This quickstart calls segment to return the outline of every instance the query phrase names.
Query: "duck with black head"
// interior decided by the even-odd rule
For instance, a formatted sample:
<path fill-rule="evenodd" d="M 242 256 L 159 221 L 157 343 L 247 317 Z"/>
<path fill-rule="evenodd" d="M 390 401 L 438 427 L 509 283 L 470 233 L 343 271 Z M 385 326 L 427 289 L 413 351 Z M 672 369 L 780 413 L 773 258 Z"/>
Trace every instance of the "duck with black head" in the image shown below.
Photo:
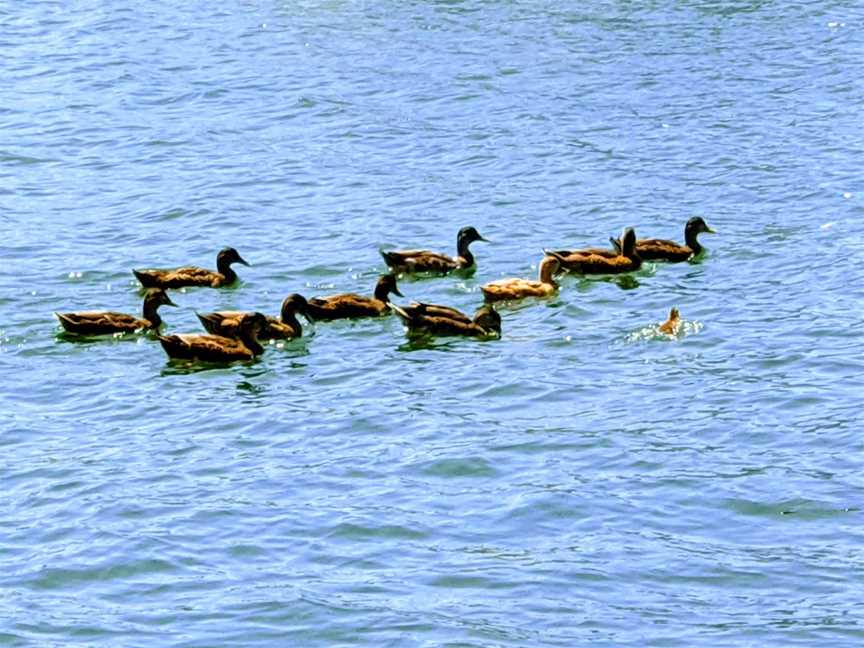
<path fill-rule="evenodd" d="M 660 239 L 640 239 L 636 241 L 636 251 L 643 260 L 655 260 L 671 262 L 681 262 L 686 261 L 701 254 L 704 249 L 698 239 L 700 233 L 717 233 L 705 221 L 702 217 L 693 217 L 686 222 L 684 232 L 685 244 L 682 245 L 670 240 Z M 613 238 L 609 241 L 620 251 L 620 240 Z"/>
<path fill-rule="evenodd" d="M 265 325 L 258 334 L 258 339 L 262 340 L 281 339 L 291 339 L 301 337 L 303 332 L 301 324 L 297 318 L 298 313 L 308 319 L 307 308 L 307 301 L 302 295 L 294 293 L 284 299 L 281 306 L 280 318 L 267 316 Z M 196 313 L 204 328 L 211 334 L 229 337 L 238 337 L 241 321 L 255 313 L 240 311 L 218 311 L 209 313 Z"/>
<path fill-rule="evenodd" d="M 266 316 L 256 312 L 242 318 L 238 327 L 236 338 L 207 334 L 177 334 L 158 337 L 163 348 L 170 358 L 177 359 L 210 362 L 218 362 L 249 361 L 262 354 L 264 350 L 258 339 L 258 335 L 267 324 Z"/>
<path fill-rule="evenodd" d="M 217 267 L 216 271 L 194 266 L 186 266 L 173 269 L 147 269 L 143 270 L 133 269 L 133 273 L 144 287 L 178 288 L 191 286 L 219 288 L 233 284 L 239 278 L 231 266 L 236 262 L 247 266 L 251 265 L 244 260 L 234 248 L 228 247 L 221 250 L 217 255 L 216 263 Z"/>
<path fill-rule="evenodd" d="M 642 259 L 636 251 L 636 236 L 633 228 L 628 227 L 623 231 L 621 252 L 613 257 L 586 251 L 556 251 L 546 250 L 546 254 L 558 260 L 562 270 L 578 274 L 617 274 L 636 271 L 641 267 Z"/>
<path fill-rule="evenodd" d="M 394 294 L 402 297 L 402 293 L 398 289 L 396 278 L 394 274 L 387 274 L 380 277 L 376 283 L 373 296 L 369 297 L 363 296 L 353 293 L 344 293 L 321 298 L 317 297 L 309 300 L 307 312 L 311 320 L 332 320 L 352 318 L 377 317 L 389 314 L 391 310 L 390 294 Z"/>
<path fill-rule="evenodd" d="M 457 254 L 455 258 L 445 254 L 422 249 L 394 251 L 380 251 L 385 263 L 396 273 L 421 273 L 426 272 L 444 274 L 457 270 L 467 270 L 475 267 L 475 259 L 470 250 L 471 243 L 478 241 L 489 242 L 473 227 L 464 227 L 457 233 Z"/>
<path fill-rule="evenodd" d="M 156 330 L 161 326 L 162 320 L 158 312 L 159 306 L 176 306 L 163 289 L 159 288 L 152 288 L 145 292 L 142 309 L 142 318 L 130 314 L 108 311 L 84 311 L 61 313 L 54 313 L 66 332 L 81 335 L 90 335 L 94 336 L 133 332 L 143 330 Z"/>
<path fill-rule="evenodd" d="M 490 305 L 485 305 L 478 309 L 472 319 L 459 310 L 432 305 L 415 304 L 408 308 L 404 308 L 394 305 L 393 309 L 406 326 L 410 336 L 428 335 L 441 336 L 466 336 L 482 338 L 501 337 L 501 321 L 500 314 Z"/>

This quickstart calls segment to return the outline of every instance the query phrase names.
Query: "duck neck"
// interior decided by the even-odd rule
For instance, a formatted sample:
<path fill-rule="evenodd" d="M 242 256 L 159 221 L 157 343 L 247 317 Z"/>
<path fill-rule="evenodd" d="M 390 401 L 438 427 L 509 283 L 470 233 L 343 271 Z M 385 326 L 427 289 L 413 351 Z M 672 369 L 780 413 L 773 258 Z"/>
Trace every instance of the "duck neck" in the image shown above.
<path fill-rule="evenodd" d="M 240 338 L 241 342 L 256 356 L 262 354 L 264 351 L 264 347 L 258 342 L 256 331 L 241 331 Z"/>
<path fill-rule="evenodd" d="M 457 250 L 458 256 L 465 259 L 466 268 L 474 265 L 474 257 L 469 248 L 471 241 L 463 238 L 457 241 Z"/>
<path fill-rule="evenodd" d="M 237 275 L 231 267 L 231 261 L 223 258 L 217 258 L 217 271 L 225 277 L 225 283 L 233 283 L 237 279 Z"/>
<path fill-rule="evenodd" d="M 695 255 L 701 253 L 702 247 L 698 240 L 698 233 L 695 228 L 685 227 L 685 244 L 691 249 Z"/>
<path fill-rule="evenodd" d="M 300 322 L 296 316 L 296 313 L 292 310 L 288 309 L 284 309 L 281 314 L 281 319 L 282 323 L 292 327 L 296 332 L 296 337 L 300 337 L 302 334 L 302 327 Z"/>
<path fill-rule="evenodd" d="M 539 270 L 539 281 L 544 284 L 550 285 L 557 288 L 558 284 L 554 279 L 554 272 L 557 264 L 551 263 L 541 263 Z"/>
<path fill-rule="evenodd" d="M 144 319 L 151 323 L 150 324 L 151 328 L 156 329 L 160 327 L 162 323 L 162 320 L 158 313 L 159 303 L 151 300 L 145 300 L 143 305 L 142 314 Z"/>

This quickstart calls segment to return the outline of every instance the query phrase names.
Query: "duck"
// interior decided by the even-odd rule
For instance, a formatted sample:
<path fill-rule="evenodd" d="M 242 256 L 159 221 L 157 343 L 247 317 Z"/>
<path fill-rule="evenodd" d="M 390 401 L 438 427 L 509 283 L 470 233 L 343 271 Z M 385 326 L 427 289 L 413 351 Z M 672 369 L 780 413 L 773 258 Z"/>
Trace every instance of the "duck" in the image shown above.
<path fill-rule="evenodd" d="M 234 262 L 250 266 L 233 247 L 227 247 L 218 252 L 216 262 L 217 270 L 215 271 L 193 266 L 189 266 L 164 270 L 156 269 L 132 270 L 135 276 L 144 287 L 177 288 L 192 286 L 219 288 L 230 285 L 238 279 L 237 275 L 231 267 Z"/>
<path fill-rule="evenodd" d="M 682 323 L 678 309 L 676 307 L 672 307 L 668 319 L 657 328 L 659 332 L 672 336 L 677 336 L 681 329 Z"/>
<path fill-rule="evenodd" d="M 263 353 L 264 349 L 258 341 L 258 334 L 267 324 L 267 319 L 263 314 L 256 312 L 240 319 L 236 338 L 209 334 L 177 334 L 157 337 L 169 358 L 210 362 L 227 362 L 252 360 Z"/>
<path fill-rule="evenodd" d="M 621 239 L 623 243 L 621 253 L 614 256 L 610 256 L 582 251 L 554 251 L 546 250 L 546 254 L 556 259 L 560 262 L 560 269 L 579 274 L 616 274 L 635 271 L 641 267 L 642 260 L 635 248 L 636 236 L 633 228 L 627 227 L 624 231 Z"/>
<path fill-rule="evenodd" d="M 510 278 L 493 281 L 480 287 L 486 302 L 490 302 L 506 300 L 517 300 L 529 297 L 544 297 L 554 294 L 558 289 L 558 285 L 554 278 L 554 274 L 560 270 L 560 262 L 552 256 L 545 256 L 540 262 L 538 270 L 538 280 L 533 280 L 518 278 Z"/>
<path fill-rule="evenodd" d="M 474 267 L 475 259 L 469 248 L 470 244 L 476 241 L 489 242 L 473 227 L 464 227 L 457 233 L 457 256 L 453 257 L 440 253 L 424 250 L 380 251 L 385 262 L 394 272 L 411 273 L 429 272 L 445 274 L 457 270 L 466 270 Z"/>
<path fill-rule="evenodd" d="M 694 217 L 689 219 L 685 225 L 685 244 L 682 245 L 670 240 L 658 239 L 641 239 L 636 241 L 636 251 L 643 260 L 658 260 L 670 262 L 682 262 L 699 255 L 704 249 L 698 240 L 699 233 L 717 233 L 705 221 L 702 217 Z M 609 238 L 613 245 L 620 251 L 620 244 L 617 239 Z"/>
<path fill-rule="evenodd" d="M 298 338 L 302 336 L 303 329 L 296 315 L 300 314 L 308 318 L 307 311 L 307 301 L 302 295 L 295 293 L 286 297 L 281 304 L 280 318 L 266 316 L 266 324 L 258 334 L 258 339 L 262 340 Z M 203 326 L 210 334 L 228 337 L 238 337 L 241 320 L 253 314 L 242 311 L 218 311 L 209 313 L 196 313 Z"/>
<path fill-rule="evenodd" d="M 158 311 L 160 306 L 177 306 L 169 297 L 163 289 L 156 288 L 145 291 L 141 317 L 119 312 L 105 311 L 85 311 L 61 313 L 54 313 L 62 326 L 67 332 L 81 335 L 104 335 L 158 329 L 163 323 Z"/>
<path fill-rule="evenodd" d="M 424 304 L 420 309 L 411 307 L 405 308 L 393 304 L 393 310 L 403 321 L 407 327 L 409 335 L 466 336 L 487 338 L 492 337 L 500 337 L 501 331 L 501 319 L 499 314 L 492 306 L 487 304 L 478 309 L 472 319 L 458 310 L 449 307 L 433 308 L 430 312 Z"/>
<path fill-rule="evenodd" d="M 391 293 L 400 296 L 404 296 L 398 289 L 395 275 L 387 274 L 380 277 L 376 284 L 373 297 L 367 297 L 351 293 L 346 293 L 320 298 L 316 297 L 309 300 L 307 311 L 309 317 L 313 320 L 332 320 L 349 318 L 376 317 L 391 313 L 389 297 Z"/>

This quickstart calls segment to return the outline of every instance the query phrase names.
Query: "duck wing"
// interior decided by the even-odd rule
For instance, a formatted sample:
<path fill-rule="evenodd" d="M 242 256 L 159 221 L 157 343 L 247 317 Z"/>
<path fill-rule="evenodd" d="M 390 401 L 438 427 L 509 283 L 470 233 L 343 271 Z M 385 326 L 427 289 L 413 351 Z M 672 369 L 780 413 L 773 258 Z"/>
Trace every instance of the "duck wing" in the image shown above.
<path fill-rule="evenodd" d="M 144 328 L 151 328 L 151 322 L 125 313 L 98 311 L 80 311 L 67 313 L 55 313 L 62 326 L 67 332 L 91 335 L 102 335 L 123 332 L 132 332 Z"/>
<path fill-rule="evenodd" d="M 134 275 L 144 287 L 178 288 L 189 286 L 202 286 L 217 287 L 224 281 L 224 277 L 221 273 L 203 268 L 191 266 L 165 270 L 152 269 L 148 270 L 133 270 Z"/>
<path fill-rule="evenodd" d="M 461 268 L 463 264 L 460 260 L 441 253 L 424 250 L 407 250 L 403 251 L 380 252 L 388 266 L 397 271 L 406 272 L 448 272 Z"/>
<path fill-rule="evenodd" d="M 159 336 L 159 340 L 166 352 L 171 358 L 217 362 L 228 362 L 238 360 L 251 360 L 255 355 L 239 340 L 218 335 L 176 334 L 168 336 Z"/>
<path fill-rule="evenodd" d="M 469 323 L 473 321 L 469 316 L 455 308 L 443 305 L 425 303 L 421 302 L 414 302 L 409 306 L 404 308 L 406 312 L 416 316 L 425 316 L 444 317 L 458 321 Z"/>
<path fill-rule="evenodd" d="M 679 244 L 671 240 L 657 239 L 641 239 L 636 241 L 636 250 L 640 257 L 647 260 L 685 261 L 693 255 L 693 250 L 688 246 Z"/>

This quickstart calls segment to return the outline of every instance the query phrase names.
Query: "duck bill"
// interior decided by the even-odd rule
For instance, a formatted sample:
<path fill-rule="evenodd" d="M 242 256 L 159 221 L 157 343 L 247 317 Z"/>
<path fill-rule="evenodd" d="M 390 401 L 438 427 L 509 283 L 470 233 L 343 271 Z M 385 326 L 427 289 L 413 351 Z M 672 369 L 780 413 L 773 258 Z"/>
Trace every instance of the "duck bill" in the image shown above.
<path fill-rule="evenodd" d="M 251 265 L 238 254 L 236 260 L 236 262 L 251 268 Z"/>
<path fill-rule="evenodd" d="M 705 232 L 707 233 L 716 234 L 717 232 L 717 230 L 713 229 L 709 226 L 706 226 Z"/>
<path fill-rule="evenodd" d="M 477 240 L 484 242 L 491 243 L 491 241 L 478 234 Z"/>
<path fill-rule="evenodd" d="M 394 286 L 392 290 L 392 293 L 400 297 L 404 297 L 404 295 L 400 292 L 398 288 Z"/>
<path fill-rule="evenodd" d="M 174 307 L 178 307 L 179 306 L 175 303 L 166 295 L 165 300 L 163 303 L 163 305 Z"/>

